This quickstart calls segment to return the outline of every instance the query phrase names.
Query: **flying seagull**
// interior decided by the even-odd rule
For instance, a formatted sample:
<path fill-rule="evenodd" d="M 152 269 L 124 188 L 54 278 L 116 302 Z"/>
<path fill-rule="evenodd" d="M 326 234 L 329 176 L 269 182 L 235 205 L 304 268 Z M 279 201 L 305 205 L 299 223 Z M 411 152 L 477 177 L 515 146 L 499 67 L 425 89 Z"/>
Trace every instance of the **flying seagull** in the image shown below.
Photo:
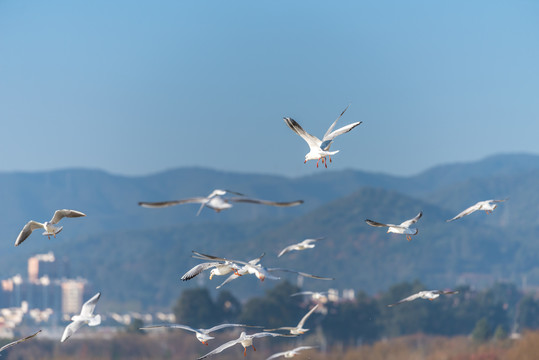
<path fill-rule="evenodd" d="M 65 341 L 72 335 L 82 326 L 87 323 L 90 326 L 98 326 L 101 322 L 101 315 L 94 315 L 93 313 L 101 294 L 99 291 L 96 295 L 83 304 L 80 315 L 74 315 L 71 319 L 72 321 L 65 329 L 61 339 L 61 343 Z"/>
<path fill-rule="evenodd" d="M 183 329 L 189 331 L 194 332 L 196 337 L 202 344 L 207 345 L 209 340 L 214 339 L 214 337 L 208 335 L 213 332 L 224 328 L 231 327 L 260 327 L 258 326 L 252 326 L 241 324 L 221 324 L 213 327 L 209 329 L 194 329 L 188 326 L 179 324 L 169 324 L 165 325 L 156 325 L 139 328 L 145 330 L 149 329 L 164 328 L 174 328 Z"/>
<path fill-rule="evenodd" d="M 321 158 L 327 169 L 327 162 L 324 157 L 328 156 L 331 163 L 331 155 L 334 155 L 340 151 L 329 151 L 331 144 L 336 137 L 350 131 L 354 128 L 362 123 L 361 121 L 350 124 L 335 130 L 334 129 L 337 123 L 337 122 L 347 109 L 347 107 L 339 116 L 328 129 L 321 140 L 315 136 L 308 133 L 294 120 L 288 117 L 283 118 L 287 126 L 306 141 L 310 150 L 305 156 L 305 163 L 310 160 L 317 160 L 317 167 Z"/>
<path fill-rule="evenodd" d="M 271 274 L 273 272 L 288 272 L 297 274 L 306 277 L 322 280 L 334 280 L 334 278 L 323 277 L 302 272 L 283 268 L 266 268 L 259 264 L 260 259 L 265 255 L 263 253 L 260 257 L 247 262 L 236 260 L 232 260 L 221 258 L 216 256 L 199 253 L 195 253 L 199 256 L 198 258 L 207 260 L 228 261 L 244 265 L 235 274 L 231 274 L 223 283 L 216 287 L 218 289 L 227 283 L 238 278 L 240 276 L 248 274 L 254 274 L 259 280 L 263 281 L 267 278 L 274 280 L 279 280 L 280 278 Z"/>
<path fill-rule="evenodd" d="M 489 200 L 477 202 L 475 205 L 471 206 L 463 211 L 453 218 L 446 221 L 449 222 L 459 219 L 476 211 L 481 210 L 485 211 L 488 214 L 492 213 L 493 210 L 497 207 L 497 203 L 505 201 L 509 199 L 505 198 L 507 199 L 495 200 Z"/>
<path fill-rule="evenodd" d="M 9 343 L 5 345 L 0 348 L 0 352 L 4 351 L 4 350 L 17 344 L 23 342 L 32 338 L 42 331 L 43 330 L 40 330 L 35 333 L 31 335 L 26 337 Z"/>
<path fill-rule="evenodd" d="M 269 331 L 286 330 L 290 332 L 290 334 L 296 335 L 300 335 L 305 333 L 310 330 L 308 329 L 304 329 L 303 327 L 306 321 L 310 316 L 318 307 L 319 305 L 317 304 L 303 317 L 295 327 L 281 327 L 274 329 L 264 329 L 264 331 Z"/>
<path fill-rule="evenodd" d="M 60 210 L 56 210 L 51 220 L 41 223 L 32 220 L 27 223 L 21 231 L 16 239 L 15 246 L 19 245 L 29 237 L 34 230 L 41 228 L 45 229 L 44 235 L 50 239 L 50 236 L 56 237 L 56 235 L 64 228 L 61 226 L 55 226 L 62 218 L 67 217 L 71 218 L 78 217 L 82 217 L 87 216 L 83 213 L 75 210 L 64 209 Z"/>
<path fill-rule="evenodd" d="M 270 336 L 275 337 L 280 336 L 289 337 L 292 335 L 287 335 L 275 333 L 265 332 L 257 333 L 249 335 L 242 331 L 238 339 L 232 340 L 228 342 L 223 344 L 205 355 L 201 356 L 196 360 L 200 360 L 215 354 L 222 352 L 222 351 L 239 343 L 243 346 L 244 350 L 244 356 L 246 356 L 246 351 L 247 347 L 252 346 L 254 351 L 257 351 L 253 344 L 253 339 L 258 338 Z"/>
<path fill-rule="evenodd" d="M 390 224 L 386 224 L 377 222 L 367 219 L 364 221 L 369 225 L 375 227 L 388 227 L 387 233 L 406 234 L 406 238 L 409 242 L 411 239 L 411 235 L 415 235 L 419 232 L 417 228 L 410 228 L 410 226 L 417 222 L 422 216 L 422 211 L 413 218 L 403 222 L 399 225 Z"/>
<path fill-rule="evenodd" d="M 197 265 L 192 268 L 181 277 L 181 281 L 186 281 L 191 279 L 195 277 L 204 271 L 208 269 L 213 268 L 210 272 L 209 280 L 210 280 L 215 276 L 220 276 L 229 274 L 230 272 L 234 272 L 235 275 L 241 276 L 238 272 L 241 267 L 233 262 L 227 260 L 223 261 L 219 261 L 205 262 Z"/>
<path fill-rule="evenodd" d="M 390 307 L 406 302 L 412 301 L 419 298 L 426 299 L 430 300 L 431 301 L 437 298 L 442 294 L 447 295 L 453 294 L 457 294 L 460 292 L 456 291 L 449 291 L 433 290 L 430 290 L 426 291 L 421 291 L 417 293 L 405 298 L 401 300 L 396 303 L 388 305 L 386 306 Z"/>
<path fill-rule="evenodd" d="M 197 213 L 197 217 L 203 208 L 207 207 L 217 212 L 231 208 L 233 203 L 247 203 L 281 207 L 287 207 L 299 205 L 303 203 L 303 200 L 299 200 L 290 202 L 277 202 L 246 197 L 242 194 L 226 190 L 220 190 L 216 189 L 207 197 L 196 197 L 179 200 L 159 202 L 138 202 L 140 206 L 151 208 L 160 208 L 183 204 L 197 203 L 201 205 Z M 226 193 L 230 193 L 242 196 L 240 197 L 222 198 Z"/>
<path fill-rule="evenodd" d="M 300 351 L 309 349 L 316 348 L 315 346 L 301 346 L 291 350 L 283 352 L 276 353 L 267 358 L 266 360 L 269 360 L 277 358 L 283 356 L 286 358 L 290 358 L 294 357 L 299 354 Z"/>
<path fill-rule="evenodd" d="M 301 242 L 287 246 L 278 254 L 278 257 L 280 257 L 286 253 L 294 250 L 299 251 L 308 249 L 316 247 L 315 246 L 315 242 L 324 239 L 322 238 L 316 238 L 312 239 L 306 239 Z"/>
<path fill-rule="evenodd" d="M 310 295 L 312 299 L 312 300 L 319 301 L 323 301 L 321 302 L 327 301 L 327 299 L 326 294 L 329 292 L 325 291 L 323 292 L 305 291 L 301 291 L 303 292 L 298 292 L 290 295 L 291 297 L 295 296 L 304 295 Z"/>

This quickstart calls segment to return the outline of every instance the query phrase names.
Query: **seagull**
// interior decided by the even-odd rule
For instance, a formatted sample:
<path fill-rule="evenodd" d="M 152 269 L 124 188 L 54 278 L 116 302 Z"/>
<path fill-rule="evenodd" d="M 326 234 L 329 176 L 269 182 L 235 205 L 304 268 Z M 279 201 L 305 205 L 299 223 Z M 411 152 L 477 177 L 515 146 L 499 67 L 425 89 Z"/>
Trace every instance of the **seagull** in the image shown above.
<path fill-rule="evenodd" d="M 279 280 L 280 278 L 272 275 L 271 272 L 279 271 L 295 273 L 302 276 L 323 280 L 334 280 L 334 278 L 328 278 L 288 269 L 282 268 L 266 268 L 259 264 L 260 261 L 264 254 L 257 258 L 247 262 L 236 260 L 231 260 L 211 255 L 195 252 L 200 259 L 222 261 L 229 261 L 243 265 L 237 272 L 239 274 L 231 274 L 223 283 L 216 287 L 218 289 L 227 283 L 243 275 L 252 274 L 262 281 L 263 281 L 267 278 L 274 280 Z"/>
<path fill-rule="evenodd" d="M 0 348 L 0 352 L 4 351 L 4 350 L 17 344 L 23 342 L 32 338 L 42 331 L 43 330 L 40 330 L 35 333 L 31 335 L 26 337 L 9 343 L 5 345 Z"/>
<path fill-rule="evenodd" d="M 183 204 L 198 203 L 201 205 L 196 215 L 198 216 L 204 207 L 207 207 L 217 212 L 231 208 L 233 203 L 248 203 L 272 206 L 281 207 L 287 207 L 299 205 L 303 203 L 303 200 L 299 200 L 290 202 L 277 202 L 246 197 L 243 194 L 227 190 L 222 190 L 216 189 L 207 197 L 196 197 L 179 200 L 159 202 L 138 202 L 140 206 L 151 208 L 160 208 Z M 227 193 L 231 193 L 242 197 L 222 198 Z"/>
<path fill-rule="evenodd" d="M 488 214 L 492 213 L 493 210 L 497 207 L 497 203 L 505 201 L 509 199 L 505 198 L 507 199 L 495 200 L 489 200 L 477 202 L 475 205 L 471 206 L 463 211 L 453 218 L 449 220 L 446 221 L 449 222 L 459 219 L 476 211 L 481 210 L 485 211 Z"/>
<path fill-rule="evenodd" d="M 319 304 L 317 304 L 303 317 L 295 327 L 281 327 L 274 329 L 264 329 L 264 331 L 289 330 L 288 331 L 293 335 L 300 335 L 305 333 L 310 330 L 309 329 L 305 329 L 303 328 L 304 324 L 311 314 L 318 308 Z"/>
<path fill-rule="evenodd" d="M 453 294 L 457 294 L 460 292 L 458 291 L 449 291 L 433 290 L 430 290 L 426 291 L 421 291 L 408 297 L 401 300 L 396 303 L 388 305 L 386 306 L 391 307 L 397 305 L 404 302 L 412 301 L 419 298 L 426 299 L 427 299 L 431 301 L 437 298 L 442 294 L 447 295 Z"/>
<path fill-rule="evenodd" d="M 246 351 L 247 347 L 252 346 L 254 351 L 257 351 L 253 344 L 253 339 L 258 338 L 270 336 L 274 337 L 281 336 L 288 337 L 292 335 L 285 335 L 276 333 L 264 332 L 248 335 L 244 332 L 242 332 L 238 339 L 232 340 L 228 342 L 223 344 L 205 355 L 201 356 L 196 360 L 200 360 L 215 354 L 222 352 L 222 351 L 239 343 L 244 347 L 244 356 L 246 356 Z"/>
<path fill-rule="evenodd" d="M 208 269 L 213 268 L 210 272 L 210 280 L 215 276 L 219 276 L 226 275 L 231 272 L 239 276 L 241 276 L 238 272 L 241 268 L 240 266 L 231 261 L 227 260 L 216 261 L 206 262 L 199 264 L 192 268 L 181 277 L 181 281 L 186 281 L 191 279 L 195 277 L 204 271 Z M 208 259 L 204 257 L 192 256 L 199 259 Z M 200 255 L 200 254 L 193 250 L 193 253 Z"/>
<path fill-rule="evenodd" d="M 179 324 L 170 324 L 166 325 L 155 325 L 139 328 L 145 330 L 149 329 L 162 328 L 176 328 L 183 329 L 189 331 L 194 332 L 196 337 L 202 344 L 207 345 L 209 340 L 214 339 L 214 337 L 210 336 L 210 333 L 224 328 L 231 327 L 260 327 L 258 326 L 252 326 L 240 324 L 223 324 L 215 326 L 209 329 L 194 329 L 188 326 Z"/>
<path fill-rule="evenodd" d="M 316 247 L 315 246 L 315 242 L 324 239 L 322 238 L 315 238 L 313 239 L 306 239 L 301 242 L 285 247 L 278 255 L 278 257 L 280 257 L 286 253 L 292 251 L 296 250 L 299 251 L 308 249 Z"/>
<path fill-rule="evenodd" d="M 294 357 L 299 354 L 300 351 L 309 349 L 316 348 L 315 346 L 301 346 L 291 350 L 283 352 L 276 353 L 267 358 L 266 360 L 269 360 L 277 358 L 283 356 L 286 358 L 290 358 Z"/>
<path fill-rule="evenodd" d="M 317 167 L 320 160 L 321 159 L 327 169 L 327 162 L 324 157 L 328 156 L 331 163 L 331 156 L 336 154 L 340 151 L 329 151 L 331 144 L 336 137 L 350 131 L 354 128 L 362 123 L 361 121 L 350 124 L 335 130 L 334 129 L 338 121 L 347 109 L 348 105 L 328 129 L 321 140 L 318 138 L 308 133 L 294 120 L 288 117 L 283 118 L 287 126 L 306 141 L 309 146 L 310 150 L 305 156 L 305 163 L 310 160 L 317 160 Z"/>
<path fill-rule="evenodd" d="M 32 220 L 27 223 L 21 231 L 16 239 L 15 246 L 19 245 L 30 236 L 33 231 L 40 228 L 46 229 L 43 235 L 46 235 L 50 240 L 50 236 L 56 237 L 56 235 L 64 228 L 61 226 L 55 226 L 62 218 L 67 217 L 73 218 L 74 217 L 82 217 L 87 216 L 83 213 L 75 210 L 64 209 L 62 210 L 56 210 L 51 220 L 47 222 L 41 223 Z"/>
<path fill-rule="evenodd" d="M 377 222 L 367 219 L 364 221 L 369 225 L 375 227 L 388 227 L 387 233 L 406 234 L 406 238 L 409 242 L 411 239 L 411 235 L 415 235 L 419 232 L 417 228 L 410 228 L 410 226 L 417 222 L 422 216 L 422 211 L 413 218 L 403 222 L 399 225 L 390 224 L 386 224 Z"/>
<path fill-rule="evenodd" d="M 246 262 L 235 260 L 229 260 L 211 255 L 197 253 L 201 259 L 224 261 L 231 261 L 243 265 L 237 272 L 239 274 L 232 274 L 222 283 L 216 287 L 218 289 L 229 282 L 236 279 L 240 276 L 248 274 L 254 274 L 259 280 L 263 281 L 267 278 L 273 280 L 279 280 L 280 278 L 271 274 L 273 272 L 279 271 L 295 273 L 301 276 L 322 280 L 334 280 L 334 278 L 323 277 L 293 270 L 282 268 L 266 268 L 259 264 L 260 259 L 265 255 L 263 254 L 258 258 L 252 260 L 248 262 Z"/>
<path fill-rule="evenodd" d="M 298 292 L 291 295 L 290 296 L 309 295 L 310 295 L 312 299 L 316 301 L 320 301 L 324 302 L 328 300 L 327 299 L 326 294 L 328 293 L 327 291 L 321 292 L 305 291 L 301 291 L 303 292 Z"/>
<path fill-rule="evenodd" d="M 61 343 L 65 341 L 79 329 L 82 325 L 87 324 L 90 326 L 98 326 L 101 322 L 101 315 L 94 315 L 93 313 L 101 294 L 99 291 L 96 295 L 83 304 L 80 315 L 74 315 L 71 319 L 72 321 L 65 329 L 61 339 Z"/>

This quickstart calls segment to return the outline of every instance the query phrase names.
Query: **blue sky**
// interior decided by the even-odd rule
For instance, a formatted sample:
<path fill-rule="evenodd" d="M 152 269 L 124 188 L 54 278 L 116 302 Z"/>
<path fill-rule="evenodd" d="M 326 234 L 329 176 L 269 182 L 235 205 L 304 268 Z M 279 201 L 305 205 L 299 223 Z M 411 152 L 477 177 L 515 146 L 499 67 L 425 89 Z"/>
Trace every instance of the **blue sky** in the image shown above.
<path fill-rule="evenodd" d="M 334 169 L 357 169 L 409 175 L 441 163 L 476 160 L 495 153 L 520 152 L 539 154 L 539 1 L 225 1 L 56 1 L 28 1 L 4 0 L 0 2 L 0 120 L 2 137 L 0 171 L 32 171 L 74 167 L 97 168 L 119 174 L 138 175 L 184 166 L 201 166 L 235 171 L 272 173 L 292 176 L 327 171 L 302 162 L 308 146 L 283 123 L 282 116 L 291 116 L 312 134 L 320 136 L 346 106 L 352 104 L 339 124 L 364 121 L 357 129 L 337 139 L 331 150 L 341 150 L 330 166 Z"/>

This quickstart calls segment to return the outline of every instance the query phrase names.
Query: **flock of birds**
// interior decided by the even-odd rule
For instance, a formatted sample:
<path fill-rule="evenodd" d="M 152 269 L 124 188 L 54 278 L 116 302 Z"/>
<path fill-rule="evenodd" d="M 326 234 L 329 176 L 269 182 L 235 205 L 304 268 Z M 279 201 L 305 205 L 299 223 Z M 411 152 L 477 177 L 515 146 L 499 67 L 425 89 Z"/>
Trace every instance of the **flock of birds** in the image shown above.
<path fill-rule="evenodd" d="M 193 251 L 192 257 L 204 261 L 190 269 L 180 279 L 187 281 L 210 269 L 210 280 L 215 276 L 228 276 L 217 288 L 243 276 L 251 274 L 263 282 L 266 278 L 274 280 L 281 279 L 274 273 L 283 272 L 295 273 L 300 276 L 321 280 L 333 280 L 333 278 L 320 276 L 286 268 L 267 268 L 260 263 L 265 254 L 248 261 L 234 260 Z M 151 208 L 160 208 L 184 204 L 200 204 L 197 215 L 206 207 L 217 212 L 231 208 L 235 203 L 243 203 L 282 207 L 298 206 L 304 201 L 279 202 L 250 198 L 241 193 L 229 190 L 216 189 L 205 197 L 195 197 L 179 200 L 156 202 L 139 202 L 140 206 Z M 284 121 L 287 126 L 306 141 L 310 150 L 305 156 L 305 162 L 316 159 L 318 168 L 320 160 L 327 167 L 332 157 L 340 151 L 330 151 L 330 147 L 337 136 L 347 133 L 363 122 L 355 122 L 335 130 L 336 124 L 348 108 L 348 106 L 331 125 L 321 139 L 309 134 L 293 119 L 285 116 Z M 313 312 L 318 309 L 319 304 L 315 304 L 295 326 L 285 326 L 273 329 L 265 329 L 261 332 L 247 334 L 244 330 L 238 338 L 225 343 L 197 359 L 198 360 L 217 354 L 237 344 L 242 344 L 245 357 L 248 346 L 254 348 L 253 339 L 265 337 L 296 337 L 306 333 L 309 329 L 303 327 Z M 57 225 L 64 217 L 71 218 L 87 216 L 83 212 L 67 209 L 62 209 L 55 212 L 51 220 L 43 223 L 31 220 L 22 229 L 15 242 L 15 247 L 24 242 L 36 229 L 44 229 L 43 236 L 55 238 L 64 228 Z M 84 325 L 95 326 L 101 324 L 101 316 L 93 313 L 101 294 L 99 292 L 83 304 L 80 314 L 72 317 L 72 322 L 65 328 L 60 342 L 65 341 Z M 189 326 L 180 324 L 166 324 L 162 325 L 151 325 L 140 329 L 148 330 L 162 328 L 181 329 L 195 333 L 196 338 L 204 345 L 208 345 L 208 341 L 215 338 L 209 334 L 222 329 L 239 327 L 250 328 L 262 328 L 264 327 L 242 324 L 220 324 L 207 329 L 195 329 Z M 413 218 L 398 224 L 388 224 L 366 219 L 367 224 L 374 227 L 387 227 L 387 233 L 404 234 L 409 242 L 419 229 L 411 227 L 423 217 L 421 212 Z M 481 210 L 489 214 L 502 202 L 508 199 L 481 201 L 466 209 L 447 222 L 453 221 Z M 420 298 L 433 300 L 442 295 L 455 294 L 459 291 L 445 290 L 429 290 L 419 292 L 387 306 L 391 307 L 406 302 L 412 301 Z M 292 251 L 300 251 L 314 248 L 316 243 L 324 238 L 304 239 L 298 243 L 287 246 L 278 253 L 279 258 Z M 280 357 L 290 358 L 298 355 L 301 351 L 316 348 L 316 346 L 300 346 L 293 349 L 271 355 L 266 360 L 274 359 Z M 19 343 L 35 337 L 41 330 L 33 334 L 10 343 L 0 348 L 0 352 Z M 310 295 L 314 300 L 322 298 L 323 294 L 319 292 L 303 291 L 290 296 Z M 235 195 L 235 197 L 224 197 L 229 194 Z"/>

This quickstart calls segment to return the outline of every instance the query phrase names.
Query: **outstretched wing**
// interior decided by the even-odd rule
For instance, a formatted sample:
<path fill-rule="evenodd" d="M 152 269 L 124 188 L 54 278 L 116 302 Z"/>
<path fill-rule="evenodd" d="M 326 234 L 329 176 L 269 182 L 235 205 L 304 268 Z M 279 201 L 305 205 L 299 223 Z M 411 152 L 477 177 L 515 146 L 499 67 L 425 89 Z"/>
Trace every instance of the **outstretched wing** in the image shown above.
<path fill-rule="evenodd" d="M 422 216 L 422 211 L 420 211 L 415 217 L 404 222 L 399 225 L 402 227 L 403 227 L 407 228 L 418 221 Z"/>
<path fill-rule="evenodd" d="M 287 207 L 296 206 L 304 203 L 304 201 L 303 200 L 299 200 L 290 202 L 276 202 L 272 201 L 264 200 L 249 198 L 230 198 L 226 201 L 241 203 L 246 203 L 259 204 L 272 206 L 283 207 Z"/>
<path fill-rule="evenodd" d="M 84 323 L 83 321 L 75 321 L 71 323 L 65 328 L 65 329 L 61 339 L 61 343 L 65 341 L 75 333 Z"/>
<path fill-rule="evenodd" d="M 253 326 L 242 324 L 222 324 L 218 325 L 206 330 L 205 333 L 208 334 L 212 332 L 217 331 L 224 328 L 231 327 L 247 327 L 262 328 L 259 326 Z"/>
<path fill-rule="evenodd" d="M 139 202 L 138 205 L 141 206 L 149 208 L 159 208 L 166 207 L 183 204 L 195 203 L 199 203 L 203 204 L 209 199 L 205 197 L 193 197 L 195 198 L 190 198 L 186 199 L 170 201 L 156 202 Z"/>
<path fill-rule="evenodd" d="M 323 280 L 334 280 L 334 278 L 324 277 L 319 276 L 306 273 L 298 271 L 282 268 L 270 268 L 266 269 L 268 272 L 281 271 L 293 273 L 295 273 L 302 276 L 316 279 Z"/>
<path fill-rule="evenodd" d="M 461 218 L 472 213 L 476 211 L 480 208 L 481 204 L 481 202 L 479 202 L 469 207 L 457 215 L 453 218 L 446 221 L 446 222 L 450 222 Z"/>
<path fill-rule="evenodd" d="M 81 315 L 84 316 L 91 316 L 93 313 L 101 294 L 100 292 L 96 293 L 93 297 L 83 304 L 81 311 Z"/>
<path fill-rule="evenodd" d="M 87 215 L 79 211 L 66 209 L 61 209 L 63 210 L 59 210 L 55 211 L 54 215 L 49 223 L 56 224 L 63 218 L 66 217 L 74 218 L 75 217 L 83 217 Z"/>
<path fill-rule="evenodd" d="M 420 293 L 416 293 L 401 300 L 393 304 L 388 305 L 386 306 L 391 307 L 400 304 L 404 302 L 412 301 L 420 297 Z"/>
<path fill-rule="evenodd" d="M 386 224 L 377 222 L 367 219 L 364 221 L 369 225 L 375 227 L 389 227 L 394 225 L 388 224 Z"/>
<path fill-rule="evenodd" d="M 205 262 L 207 263 L 202 263 L 197 265 L 184 274 L 181 278 L 182 281 L 186 281 L 191 279 L 195 277 L 204 271 L 212 267 L 217 266 L 221 264 L 220 262 Z"/>
<path fill-rule="evenodd" d="M 280 257 L 286 253 L 293 250 L 297 245 L 298 244 L 292 244 L 294 245 L 290 245 L 284 248 L 278 255 L 278 257 Z"/>
<path fill-rule="evenodd" d="M 318 308 L 319 304 L 316 304 L 300 321 L 297 326 L 297 328 L 303 328 L 305 322 L 314 311 Z"/>
<path fill-rule="evenodd" d="M 322 141 L 315 136 L 312 135 L 306 132 L 296 121 L 291 118 L 287 117 L 284 117 L 283 119 L 288 127 L 301 137 L 306 141 L 310 148 L 318 148 L 322 145 Z"/>
<path fill-rule="evenodd" d="M 239 276 L 235 274 L 231 274 L 228 278 L 224 280 L 221 284 L 216 287 L 217 290 L 226 284 L 238 278 Z"/>
<path fill-rule="evenodd" d="M 21 342 L 23 342 L 32 338 L 42 331 L 43 330 L 40 330 L 35 333 L 31 335 L 26 337 L 9 343 L 5 345 L 0 348 L 0 352 L 4 351 L 4 350 L 17 344 Z"/>
<path fill-rule="evenodd" d="M 186 325 L 178 324 L 163 324 L 161 325 L 153 325 L 145 327 L 141 327 L 140 329 L 146 330 L 150 329 L 163 328 L 176 328 L 185 330 L 197 333 L 197 330 L 190 327 Z"/>
<path fill-rule="evenodd" d="M 227 341 L 229 342 L 223 344 L 205 355 L 201 356 L 196 360 L 200 360 L 215 354 L 219 353 L 228 348 L 231 347 L 240 342 L 240 339 L 234 339 L 236 340 Z"/>
<path fill-rule="evenodd" d="M 346 111 L 350 105 L 350 103 L 341 113 L 338 117 L 332 124 L 328 129 L 324 135 L 323 140 L 324 141 L 328 140 L 328 136 L 332 133 L 338 121 Z"/>
<path fill-rule="evenodd" d="M 276 353 L 267 358 L 266 360 L 269 360 L 277 358 L 285 355 L 286 354 L 288 353 L 286 352 L 278 352 L 280 353 Z"/>
<path fill-rule="evenodd" d="M 39 228 L 44 228 L 44 224 L 31 220 L 25 225 L 19 234 L 14 245 L 17 246 L 19 245 L 30 236 L 33 231 Z"/>

